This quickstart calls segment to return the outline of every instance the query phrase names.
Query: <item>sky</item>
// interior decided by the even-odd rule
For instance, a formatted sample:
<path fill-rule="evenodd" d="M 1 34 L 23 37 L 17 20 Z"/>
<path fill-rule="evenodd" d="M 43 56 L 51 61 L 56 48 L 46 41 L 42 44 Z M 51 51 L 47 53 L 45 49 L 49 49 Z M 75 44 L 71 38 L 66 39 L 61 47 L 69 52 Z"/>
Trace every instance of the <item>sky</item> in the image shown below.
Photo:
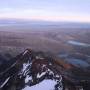
<path fill-rule="evenodd" d="M 14 18 L 18 19 L 37 20 L 53 21 L 64 21 L 79 22 L 90 22 L 90 0 L 0 0 L 0 18 Z"/>

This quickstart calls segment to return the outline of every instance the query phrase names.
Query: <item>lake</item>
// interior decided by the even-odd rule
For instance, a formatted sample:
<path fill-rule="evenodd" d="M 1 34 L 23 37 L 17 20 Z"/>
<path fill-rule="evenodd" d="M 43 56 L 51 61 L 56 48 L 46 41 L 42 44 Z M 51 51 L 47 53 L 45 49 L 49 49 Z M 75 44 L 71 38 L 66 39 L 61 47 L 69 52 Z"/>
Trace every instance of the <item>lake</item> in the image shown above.
<path fill-rule="evenodd" d="M 77 41 L 71 40 L 66 43 L 77 46 L 90 47 L 90 44 L 85 43 Z"/>

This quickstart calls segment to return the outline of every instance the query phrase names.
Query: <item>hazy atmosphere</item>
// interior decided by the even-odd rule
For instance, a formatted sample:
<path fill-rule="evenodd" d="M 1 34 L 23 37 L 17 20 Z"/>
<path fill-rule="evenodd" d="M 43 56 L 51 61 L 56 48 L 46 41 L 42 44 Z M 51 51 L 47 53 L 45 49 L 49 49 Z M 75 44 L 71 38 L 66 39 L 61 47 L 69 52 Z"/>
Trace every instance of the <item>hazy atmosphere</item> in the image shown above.
<path fill-rule="evenodd" d="M 0 0 L 0 18 L 12 18 L 27 19 L 41 20 L 54 21 L 65 21 L 80 22 L 90 22 L 90 0 Z"/>

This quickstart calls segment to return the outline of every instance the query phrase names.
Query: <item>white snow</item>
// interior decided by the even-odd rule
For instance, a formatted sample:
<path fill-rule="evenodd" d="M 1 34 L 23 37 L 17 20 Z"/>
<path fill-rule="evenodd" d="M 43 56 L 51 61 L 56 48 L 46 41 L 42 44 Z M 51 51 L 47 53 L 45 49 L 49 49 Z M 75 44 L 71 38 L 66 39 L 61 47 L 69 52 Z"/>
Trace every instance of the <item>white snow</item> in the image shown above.
<path fill-rule="evenodd" d="M 20 73 L 18 74 L 21 74 L 26 75 L 28 72 L 28 67 L 31 66 L 32 63 L 29 63 L 29 60 L 28 62 L 23 64 L 23 67 Z"/>
<path fill-rule="evenodd" d="M 10 78 L 9 76 L 5 81 L 0 87 L 1 88 L 7 83 Z"/>
<path fill-rule="evenodd" d="M 46 67 L 46 65 L 43 65 L 42 68 Z"/>
<path fill-rule="evenodd" d="M 29 51 L 27 50 L 25 51 L 24 51 L 23 55 L 24 55 Z"/>
<path fill-rule="evenodd" d="M 48 68 L 49 75 L 54 75 L 54 73 L 49 69 Z"/>
<path fill-rule="evenodd" d="M 22 72 L 24 72 L 30 64 L 29 61 L 28 62 L 23 64 L 23 67 Z"/>
<path fill-rule="evenodd" d="M 54 88 L 57 83 L 58 82 L 56 82 L 53 80 L 45 80 L 40 83 L 30 87 L 28 86 L 27 86 L 23 89 L 21 90 L 54 90 Z"/>
<path fill-rule="evenodd" d="M 31 81 L 32 79 L 32 77 L 28 75 L 27 75 L 25 79 L 25 83 L 28 83 L 30 79 Z"/>
<path fill-rule="evenodd" d="M 57 75 L 55 76 L 58 78 L 61 76 Z"/>
<path fill-rule="evenodd" d="M 23 66 L 22 72 L 24 72 L 26 70 L 29 65 L 28 63 L 24 63 Z"/>
<path fill-rule="evenodd" d="M 40 75 L 38 72 L 37 77 L 38 78 L 40 78 L 46 74 L 46 72 L 42 72 Z"/>
<path fill-rule="evenodd" d="M 37 77 L 37 78 L 41 78 L 43 76 L 48 72 L 49 72 L 49 75 L 54 75 L 54 73 L 49 69 L 47 69 L 46 72 L 42 72 L 40 75 L 38 72 Z M 46 67 L 46 65 L 43 65 L 43 67 Z"/>

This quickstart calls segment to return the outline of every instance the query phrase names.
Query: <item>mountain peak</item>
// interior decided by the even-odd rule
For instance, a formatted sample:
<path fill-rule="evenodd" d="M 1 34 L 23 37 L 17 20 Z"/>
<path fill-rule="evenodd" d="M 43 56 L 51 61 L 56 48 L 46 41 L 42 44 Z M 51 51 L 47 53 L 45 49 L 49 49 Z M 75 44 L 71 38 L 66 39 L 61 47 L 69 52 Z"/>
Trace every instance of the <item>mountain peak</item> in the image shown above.
<path fill-rule="evenodd" d="M 34 52 L 34 51 L 30 49 L 26 49 L 25 51 L 13 59 L 11 60 L 13 60 L 13 64 L 3 72 L 0 76 L 0 89 L 3 90 L 18 90 L 16 89 L 22 90 L 26 90 L 27 87 L 29 87 L 29 88 L 40 83 L 46 83 L 47 81 L 53 84 L 53 86 L 54 84 L 53 89 L 57 88 L 57 90 L 62 90 L 59 88 L 62 88 L 62 82 L 61 84 L 62 78 L 60 74 L 60 73 L 57 72 L 53 64 L 53 62 L 51 62 L 50 58 L 48 58 L 44 57 L 42 52 Z"/>
<path fill-rule="evenodd" d="M 36 52 L 30 49 L 26 49 L 26 50 L 14 58 L 12 58 L 8 64 L 7 68 L 1 72 L 0 73 L 0 90 L 32 90 L 38 90 L 36 89 L 42 90 L 41 87 L 42 86 L 47 83 L 48 89 L 46 90 L 63 90 L 64 86 L 67 88 L 71 88 L 67 90 L 77 90 L 77 89 L 78 87 L 79 89 L 78 90 L 81 90 L 80 88 L 89 86 L 90 82 L 89 84 L 90 79 L 88 78 L 90 77 L 88 74 L 87 76 L 87 71 L 84 75 L 82 72 L 86 72 L 81 69 L 77 68 L 74 67 L 74 66 L 67 63 L 62 60 L 55 58 L 53 56 L 49 55 L 46 54 L 48 53 L 40 52 Z M 50 85 L 54 88 L 51 88 L 49 84 L 52 84 Z M 84 89 L 86 90 L 90 90 L 90 88 L 88 89 Z M 76 74 L 77 76 L 73 75 Z M 77 86 L 76 84 L 77 82 Z"/>

